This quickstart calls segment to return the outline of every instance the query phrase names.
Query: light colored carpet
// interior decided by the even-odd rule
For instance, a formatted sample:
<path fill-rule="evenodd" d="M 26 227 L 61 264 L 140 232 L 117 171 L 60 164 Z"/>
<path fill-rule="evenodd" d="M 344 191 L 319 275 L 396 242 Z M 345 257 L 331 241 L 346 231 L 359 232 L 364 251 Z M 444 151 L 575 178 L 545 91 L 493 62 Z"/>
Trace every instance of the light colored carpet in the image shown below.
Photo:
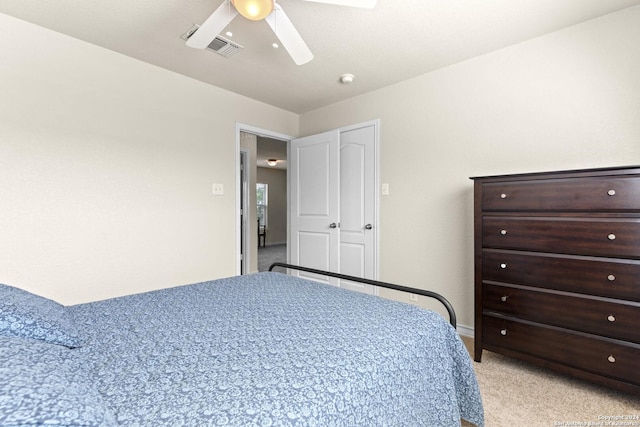
<path fill-rule="evenodd" d="M 262 272 L 264 271 L 268 271 L 268 269 L 273 262 L 281 262 L 286 263 L 286 244 L 277 244 L 258 248 L 258 271 Z"/>
<path fill-rule="evenodd" d="M 480 363 L 473 362 L 480 388 L 484 406 L 486 427 L 539 426 L 633 426 L 640 427 L 640 397 L 617 392 L 610 389 L 562 375 L 485 350 Z M 472 356 L 473 354 L 473 342 L 472 338 L 462 337 Z M 605 417 L 629 417 L 623 420 Z M 463 421 L 462 426 L 472 426 Z"/>

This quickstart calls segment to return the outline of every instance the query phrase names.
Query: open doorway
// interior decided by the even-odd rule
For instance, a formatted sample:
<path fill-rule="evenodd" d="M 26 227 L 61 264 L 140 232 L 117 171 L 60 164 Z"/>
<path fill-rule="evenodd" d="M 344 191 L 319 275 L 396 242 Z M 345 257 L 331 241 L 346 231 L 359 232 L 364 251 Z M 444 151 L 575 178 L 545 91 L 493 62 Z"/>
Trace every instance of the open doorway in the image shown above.
<path fill-rule="evenodd" d="M 274 262 L 287 262 L 287 216 L 288 212 L 287 199 L 287 141 L 258 136 L 257 141 L 256 166 L 256 205 L 258 249 L 258 271 L 267 271 L 269 266 Z"/>
<path fill-rule="evenodd" d="M 246 274 L 267 270 L 272 262 L 288 262 L 288 256 L 288 180 L 287 159 L 290 137 L 239 124 L 237 130 L 239 172 L 238 177 L 238 237 L 239 241 L 238 274 Z"/>

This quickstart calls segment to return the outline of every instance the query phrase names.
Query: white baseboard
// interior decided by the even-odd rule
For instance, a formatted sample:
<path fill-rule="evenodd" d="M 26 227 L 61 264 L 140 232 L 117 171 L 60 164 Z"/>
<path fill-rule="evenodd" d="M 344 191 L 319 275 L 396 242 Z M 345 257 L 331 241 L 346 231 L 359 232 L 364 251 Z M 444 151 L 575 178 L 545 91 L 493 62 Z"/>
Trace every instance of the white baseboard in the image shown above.
<path fill-rule="evenodd" d="M 457 332 L 462 336 L 473 338 L 474 336 L 474 329 L 475 328 L 464 325 L 457 324 Z"/>

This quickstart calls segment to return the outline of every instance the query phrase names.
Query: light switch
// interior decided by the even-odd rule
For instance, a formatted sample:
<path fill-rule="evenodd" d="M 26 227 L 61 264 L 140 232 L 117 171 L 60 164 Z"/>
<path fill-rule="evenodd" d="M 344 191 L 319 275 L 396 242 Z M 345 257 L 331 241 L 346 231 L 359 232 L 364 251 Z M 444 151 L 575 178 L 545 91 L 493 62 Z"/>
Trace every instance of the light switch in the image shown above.
<path fill-rule="evenodd" d="M 383 183 L 381 187 L 381 195 L 386 196 L 390 195 L 389 194 L 389 184 L 387 183 Z"/>
<path fill-rule="evenodd" d="M 216 183 L 212 184 L 212 193 L 215 195 L 223 195 L 224 193 L 224 188 L 223 184 L 214 184 Z"/>

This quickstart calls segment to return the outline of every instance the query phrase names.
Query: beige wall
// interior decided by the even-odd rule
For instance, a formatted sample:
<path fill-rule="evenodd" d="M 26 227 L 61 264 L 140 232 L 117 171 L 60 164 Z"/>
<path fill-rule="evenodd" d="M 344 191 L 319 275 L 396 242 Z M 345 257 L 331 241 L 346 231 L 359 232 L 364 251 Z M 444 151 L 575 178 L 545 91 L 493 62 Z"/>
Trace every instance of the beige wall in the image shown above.
<path fill-rule="evenodd" d="M 235 274 L 235 122 L 289 135 L 306 135 L 377 118 L 381 119 L 381 183 L 390 183 L 390 195 L 381 198 L 380 278 L 439 291 L 452 300 L 463 326 L 473 326 L 472 184 L 468 176 L 560 169 L 640 164 L 640 7 L 635 7 L 424 75 L 411 80 L 297 117 L 293 114 L 14 19 L 0 14 L 0 83 L 0 183 L 3 192 L 0 213 L 0 281 L 21 286 L 68 304 Z M 211 196 L 211 183 L 224 183 L 225 195 Z"/>
<path fill-rule="evenodd" d="M 380 279 L 435 290 L 449 298 L 458 312 L 460 325 L 473 326 L 472 182 L 467 177 L 489 174 L 640 164 L 640 7 L 635 7 L 430 73 L 381 90 L 302 115 L 300 119 L 300 135 L 306 135 L 376 118 L 381 118 L 381 183 L 390 183 L 390 195 L 381 197 L 380 250 Z"/>
<path fill-rule="evenodd" d="M 2 207 L 0 211 L 0 281 L 22 287 L 69 304 L 236 274 L 236 122 L 293 135 L 297 134 L 298 115 L 225 91 L 101 48 L 0 14 L 0 178 Z M 212 196 L 212 183 L 224 184 L 224 196 Z"/>

